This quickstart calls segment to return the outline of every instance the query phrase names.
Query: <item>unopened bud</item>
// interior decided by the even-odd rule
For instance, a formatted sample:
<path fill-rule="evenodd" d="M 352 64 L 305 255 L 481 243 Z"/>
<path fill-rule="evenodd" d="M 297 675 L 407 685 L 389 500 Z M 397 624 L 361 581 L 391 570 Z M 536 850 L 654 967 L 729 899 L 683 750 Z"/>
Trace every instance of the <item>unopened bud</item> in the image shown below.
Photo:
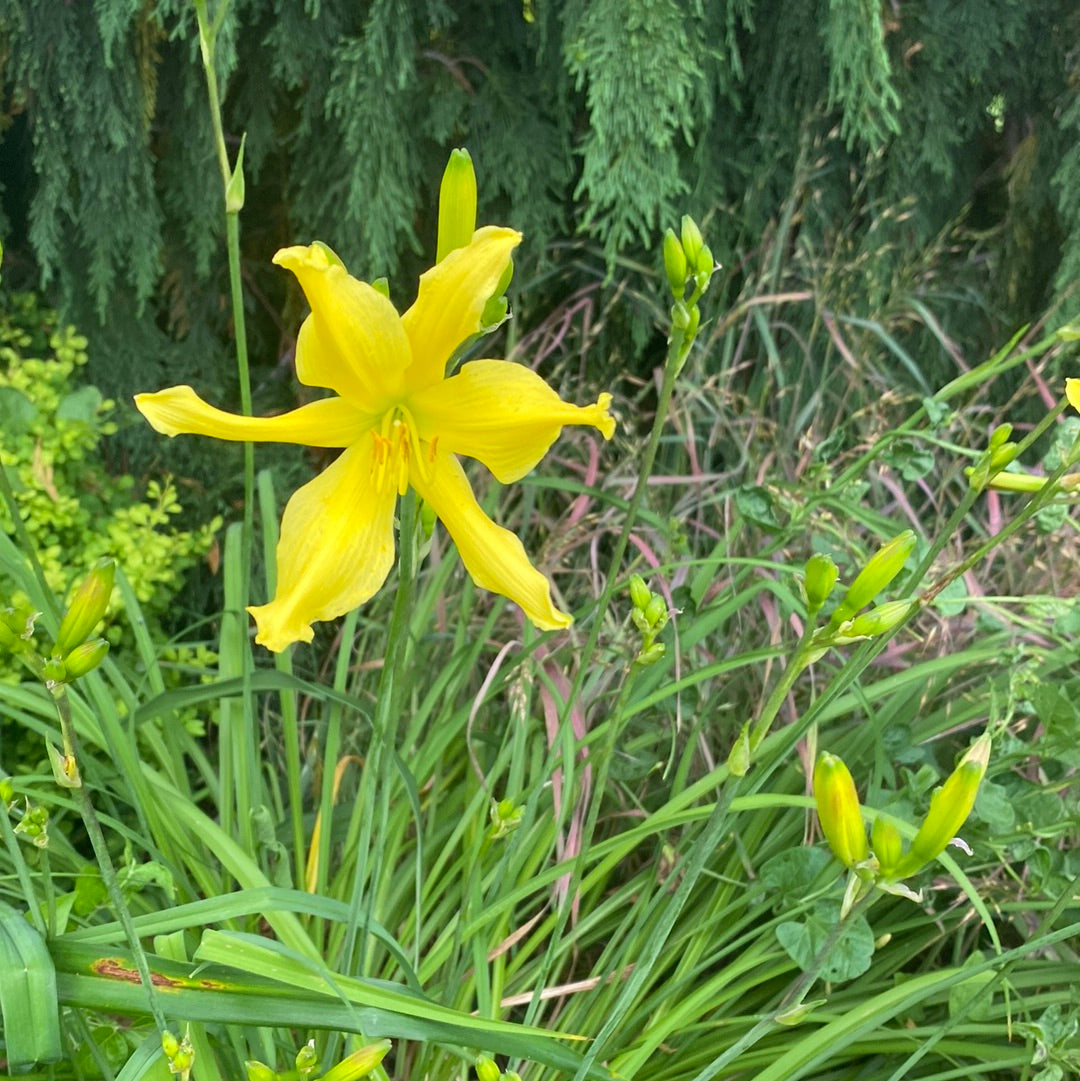
<path fill-rule="evenodd" d="M 666 650 L 664 643 L 660 642 L 653 642 L 648 646 L 639 651 L 635 658 L 635 662 L 642 666 L 648 666 L 654 664 L 664 657 Z"/>
<path fill-rule="evenodd" d="M 12 783 L 9 779 L 5 778 L 0 781 L 0 805 L 7 806 L 13 802 L 14 798 L 14 787 Z"/>
<path fill-rule="evenodd" d="M 243 168 L 244 151 L 246 143 L 246 133 L 243 133 L 236 162 L 226 187 L 225 198 L 226 214 L 238 214 L 243 208 L 245 200 L 245 180 Z"/>
<path fill-rule="evenodd" d="M 751 761 L 750 723 L 746 722 L 742 727 L 738 737 L 729 754 L 727 762 L 729 773 L 734 777 L 744 777 L 749 769 Z"/>
<path fill-rule="evenodd" d="M 873 637 L 891 630 L 905 620 L 913 609 L 917 606 L 917 602 L 911 599 L 888 602 L 879 605 L 862 615 L 855 617 L 843 629 L 843 634 L 850 637 L 854 640 Z"/>
<path fill-rule="evenodd" d="M 674 299 L 682 299 L 685 293 L 685 289 L 688 272 L 687 258 L 683 246 L 670 227 L 665 233 L 663 247 L 663 255 L 665 270 Z"/>
<path fill-rule="evenodd" d="M 838 576 L 838 568 L 831 557 L 823 553 L 815 553 L 807 560 L 804 577 L 804 588 L 808 609 L 808 615 L 812 618 L 822 607 L 832 592 Z"/>
<path fill-rule="evenodd" d="M 882 874 L 886 877 L 892 877 L 893 869 L 899 865 L 902 855 L 902 842 L 900 833 L 895 824 L 885 816 L 879 815 L 874 821 L 871 828 L 871 845 Z"/>
<path fill-rule="evenodd" d="M 247 1081 L 276 1081 L 277 1075 L 273 1069 L 260 1061 L 256 1060 L 248 1060 L 244 1063 Z"/>
<path fill-rule="evenodd" d="M 690 215 L 684 215 L 681 220 L 681 242 L 688 265 L 696 269 L 703 246 L 703 239 L 699 228 Z"/>
<path fill-rule="evenodd" d="M 449 253 L 470 243 L 476 227 L 477 199 L 477 185 L 474 167 L 468 151 L 462 148 L 452 151 L 442 178 L 439 197 L 437 250 L 436 262 L 441 262 Z M 500 290 L 495 296 L 503 295 Z"/>
<path fill-rule="evenodd" d="M 478 1081 L 499 1081 L 501 1074 L 498 1066 L 493 1059 L 485 1055 L 480 1055 L 475 1062 L 475 1068 Z"/>
<path fill-rule="evenodd" d="M 645 607 L 644 614 L 647 622 L 651 628 L 663 627 L 666 623 L 669 616 L 666 602 L 661 595 L 653 595 Z"/>
<path fill-rule="evenodd" d="M 63 664 L 66 671 L 65 681 L 70 683 L 91 671 L 103 661 L 109 650 L 109 643 L 102 637 L 85 642 L 71 651 Z"/>
<path fill-rule="evenodd" d="M 77 646 L 83 643 L 104 617 L 112 594 L 115 564 L 110 558 L 98 562 L 78 587 L 63 619 L 55 642 L 54 655 L 63 660 Z"/>
<path fill-rule="evenodd" d="M 298 1073 L 303 1077 L 307 1076 L 317 1068 L 319 1063 L 313 1040 L 309 1040 L 308 1043 L 304 1044 L 297 1053 L 295 1060 L 295 1067 Z"/>
<path fill-rule="evenodd" d="M 391 1040 L 383 1039 L 366 1045 L 355 1052 L 327 1071 L 322 1077 L 322 1081 L 358 1081 L 376 1069 L 391 1047 Z"/>
<path fill-rule="evenodd" d="M 907 854 L 895 873 L 898 879 L 910 875 L 940 855 L 965 822 L 974 804 L 979 785 L 986 771 L 991 747 L 991 738 L 985 733 L 968 750 L 943 785 L 933 793 L 928 812 Z"/>
<path fill-rule="evenodd" d="M 818 816 L 824 836 L 834 854 L 845 866 L 852 868 L 866 859 L 868 855 L 866 832 L 861 815 L 857 792 L 849 770 L 839 757 L 823 751 L 819 756 L 813 772 L 813 787 Z"/>
<path fill-rule="evenodd" d="M 852 583 L 830 621 L 834 626 L 851 618 L 884 590 L 900 572 L 916 543 L 914 531 L 906 530 L 878 549 Z"/>
<path fill-rule="evenodd" d="M 643 578 L 637 574 L 632 574 L 629 583 L 630 596 L 634 607 L 644 611 L 652 598 L 651 592 L 648 588 Z"/>

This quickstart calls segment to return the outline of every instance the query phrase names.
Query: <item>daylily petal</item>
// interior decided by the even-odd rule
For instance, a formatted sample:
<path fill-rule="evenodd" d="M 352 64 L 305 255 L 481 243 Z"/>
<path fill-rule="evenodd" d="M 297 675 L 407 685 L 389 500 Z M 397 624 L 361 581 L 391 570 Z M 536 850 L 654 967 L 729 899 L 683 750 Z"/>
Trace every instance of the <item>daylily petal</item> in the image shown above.
<path fill-rule="evenodd" d="M 334 262 L 323 245 L 282 248 L 274 257 L 274 262 L 294 272 L 312 309 L 299 331 L 296 354 L 296 369 L 299 380 L 307 385 L 330 388 L 362 409 L 379 413 L 400 394 L 403 386 L 402 376 L 411 359 L 409 343 L 399 317 L 391 302 L 373 287 L 350 276 L 342 265 Z"/>
<path fill-rule="evenodd" d="M 456 348 L 481 329 L 481 316 L 488 300 L 492 297 L 514 249 L 521 242 L 521 234 L 511 229 L 487 226 L 476 231 L 470 244 L 453 252 L 421 276 L 417 300 L 400 319 L 411 344 L 413 361 L 408 373 L 409 388 L 422 388 L 443 378 L 447 364 Z"/>
<path fill-rule="evenodd" d="M 514 534 L 494 523 L 478 505 L 459 461 L 449 454 L 437 453 L 426 478 L 416 469 L 410 470 L 410 481 L 419 494 L 428 502 L 453 539 L 465 566 L 477 586 L 505 596 L 519 605 L 533 624 L 541 630 L 563 629 L 572 623 L 572 617 L 554 607 L 551 599 L 549 582 L 530 562 L 520 541 Z"/>
<path fill-rule="evenodd" d="M 1080 378 L 1066 378 L 1066 395 L 1069 402 L 1074 408 L 1080 411 Z"/>
<path fill-rule="evenodd" d="M 266 418 L 241 416 L 220 410 L 203 401 L 189 385 L 179 385 L 158 392 L 135 395 L 135 405 L 156 431 L 171 437 L 180 434 L 203 435 L 230 441 L 272 441 L 330 448 L 349 446 L 374 424 L 375 418 L 366 416 L 343 398 L 329 398 L 313 402 L 281 415 Z"/>
<path fill-rule="evenodd" d="M 397 493 L 392 487 L 373 484 L 373 438 L 368 437 L 343 452 L 331 466 L 291 496 L 284 513 L 277 551 L 278 580 L 275 598 L 268 604 L 248 608 L 258 624 L 257 642 L 276 652 L 296 641 L 312 641 L 312 622 L 334 619 L 367 601 L 382 585 L 394 561 L 393 519 Z"/>
<path fill-rule="evenodd" d="M 603 393 L 596 404 L 582 407 L 566 403 L 535 372 L 519 364 L 497 360 L 479 360 L 465 364 L 459 373 L 410 396 L 408 405 L 423 440 L 438 439 L 438 449 L 479 459 L 502 484 L 519 480 L 535 467 L 566 425 L 594 426 L 609 440 L 616 425 L 608 410 L 612 395 Z"/>

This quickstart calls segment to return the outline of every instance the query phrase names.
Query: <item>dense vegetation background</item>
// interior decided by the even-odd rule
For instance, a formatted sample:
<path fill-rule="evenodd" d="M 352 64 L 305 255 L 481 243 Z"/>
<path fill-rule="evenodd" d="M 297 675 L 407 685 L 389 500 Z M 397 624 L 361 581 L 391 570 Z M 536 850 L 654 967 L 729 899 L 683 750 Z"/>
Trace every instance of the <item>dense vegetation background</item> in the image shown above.
<path fill-rule="evenodd" d="M 243 241 L 263 399 L 280 395 L 277 366 L 298 313 L 269 257 L 281 245 L 322 237 L 364 278 L 389 274 L 399 299 L 432 246 L 436 184 L 450 147 L 468 145 L 481 173 L 481 217 L 514 223 L 528 234 L 517 283 L 547 283 L 528 295 L 534 310 L 590 286 L 639 294 L 639 304 L 621 304 L 606 345 L 614 365 L 645 374 L 657 237 L 684 210 L 699 217 L 725 270 L 726 305 L 752 293 L 811 287 L 815 299 L 792 334 L 829 312 L 884 321 L 899 330 L 933 321 L 935 332 L 913 346 L 919 365 L 950 367 L 949 341 L 976 355 L 1059 304 L 1080 272 L 1080 12 L 1071 0 L 782 1 L 778 0 L 477 0 L 237 0 L 228 7 L 217 56 L 232 152 L 246 132 L 247 205 Z M 220 397 L 230 377 L 219 189 L 193 14 L 185 0 L 98 0 L 94 4 L 5 0 L 0 5 L 0 50 L 4 87 L 0 160 L 8 284 L 39 285 L 92 339 L 90 376 L 112 394 L 187 378 Z"/>

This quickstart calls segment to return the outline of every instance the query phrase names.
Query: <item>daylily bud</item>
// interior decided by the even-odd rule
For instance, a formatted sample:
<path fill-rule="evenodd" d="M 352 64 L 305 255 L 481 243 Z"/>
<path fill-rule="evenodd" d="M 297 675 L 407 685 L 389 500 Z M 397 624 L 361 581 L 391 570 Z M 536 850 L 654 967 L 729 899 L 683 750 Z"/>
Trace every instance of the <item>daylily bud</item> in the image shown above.
<path fill-rule="evenodd" d="M 998 426 L 992 431 L 988 441 L 988 447 L 992 450 L 996 450 L 1006 444 L 1012 432 L 1012 425 L 1006 422 Z"/>
<path fill-rule="evenodd" d="M 804 588 L 808 609 L 808 615 L 812 618 L 821 608 L 831 593 L 838 576 L 838 568 L 831 557 L 822 553 L 815 553 L 808 559 L 805 567 Z"/>
<path fill-rule="evenodd" d="M 895 877 L 901 878 L 910 875 L 938 856 L 954 837 L 967 818 L 974 804 L 978 788 L 987 768 L 992 741 L 985 732 L 967 751 L 945 783 L 933 793 L 928 812 L 906 856 L 895 872 Z"/>
<path fill-rule="evenodd" d="M 653 642 L 646 647 L 639 651 L 634 659 L 636 663 L 642 666 L 648 666 L 657 662 L 666 654 L 666 646 L 661 642 Z"/>
<path fill-rule="evenodd" d="M 824 835 L 832 851 L 845 866 L 852 868 L 866 859 L 868 855 L 866 832 L 860 812 L 857 792 L 849 770 L 839 757 L 824 752 L 818 757 L 813 774 L 813 787 L 819 820 Z"/>
<path fill-rule="evenodd" d="M 1045 477 L 1020 472 L 1000 470 L 990 476 L 990 465 L 984 468 L 966 467 L 964 471 L 969 480 L 969 485 L 977 490 L 985 488 L 998 491 L 1019 492 L 1034 492 L 1043 489 L 1047 482 Z"/>
<path fill-rule="evenodd" d="M 439 199 L 438 232 L 436 262 L 441 262 L 449 253 L 470 243 L 476 227 L 477 197 L 477 182 L 471 157 L 465 148 L 452 151 L 441 181 Z"/>
<path fill-rule="evenodd" d="M 681 220 L 681 241 L 688 265 L 696 269 L 699 257 L 703 247 L 703 239 L 699 228 L 690 215 L 684 215 Z"/>
<path fill-rule="evenodd" d="M 321 1081 L 358 1081 L 373 1071 L 380 1063 L 391 1047 L 391 1040 L 383 1039 L 366 1045 L 350 1055 L 325 1073 Z"/>
<path fill-rule="evenodd" d="M 633 574 L 630 579 L 629 584 L 629 588 L 632 602 L 635 608 L 644 611 L 651 599 L 652 595 L 643 578 L 637 574 Z"/>
<path fill-rule="evenodd" d="M 242 137 L 235 165 L 226 187 L 225 197 L 226 213 L 238 214 L 243 209 L 245 198 L 245 181 L 243 169 L 243 160 L 246 141 L 246 131 Z"/>
<path fill-rule="evenodd" d="M 265 1064 L 257 1060 L 248 1060 L 244 1063 L 247 1079 L 247 1081 L 276 1081 L 277 1075 L 275 1071 Z"/>
<path fill-rule="evenodd" d="M 704 292 L 716 266 L 715 260 L 710 248 L 703 244 L 695 263 L 695 280 L 700 290 Z"/>
<path fill-rule="evenodd" d="M 64 662 L 65 674 L 65 682 L 70 683 L 91 671 L 103 661 L 109 650 L 109 644 L 104 638 L 97 638 L 86 642 L 72 650 Z"/>
<path fill-rule="evenodd" d="M 749 770 L 751 759 L 750 730 L 750 723 L 746 722 L 742 727 L 738 737 L 729 754 L 727 762 L 729 773 L 734 777 L 744 777 Z"/>
<path fill-rule="evenodd" d="M 899 864 L 902 854 L 902 840 L 899 831 L 893 822 L 880 814 L 874 821 L 871 830 L 871 845 L 882 874 L 886 877 L 892 877 L 893 869 Z"/>
<path fill-rule="evenodd" d="M 0 806 L 6 807 L 11 804 L 14 798 L 14 788 L 12 783 L 8 778 L 0 780 Z"/>
<path fill-rule="evenodd" d="M 478 1081 L 499 1081 L 501 1074 L 498 1066 L 493 1059 L 485 1055 L 481 1055 L 476 1059 L 475 1066 Z"/>
<path fill-rule="evenodd" d="M 105 615 L 112 594 L 115 566 L 113 559 L 100 560 L 79 586 L 62 621 L 55 643 L 54 655 L 63 659 L 77 646 L 83 643 Z"/>
<path fill-rule="evenodd" d="M 659 595 L 653 595 L 647 604 L 644 611 L 646 621 L 651 628 L 657 628 L 665 625 L 668 618 L 668 612 L 667 605 L 663 597 Z"/>
<path fill-rule="evenodd" d="M 663 247 L 663 255 L 665 270 L 674 299 L 683 299 L 688 272 L 688 267 L 686 255 L 682 245 L 673 230 L 669 228 L 665 233 Z"/>
<path fill-rule="evenodd" d="M 906 530 L 879 548 L 852 583 L 830 621 L 834 626 L 851 618 L 874 599 L 899 574 L 916 543 L 914 531 Z"/>
<path fill-rule="evenodd" d="M 295 1067 L 300 1076 L 305 1077 L 316 1069 L 319 1063 L 313 1040 L 309 1040 L 308 1043 L 304 1044 L 297 1053 L 295 1060 Z"/>
<path fill-rule="evenodd" d="M 906 599 L 889 602 L 876 606 L 868 612 L 853 618 L 844 630 L 844 634 L 856 639 L 867 638 L 882 634 L 900 624 L 918 604 L 913 599 Z"/>

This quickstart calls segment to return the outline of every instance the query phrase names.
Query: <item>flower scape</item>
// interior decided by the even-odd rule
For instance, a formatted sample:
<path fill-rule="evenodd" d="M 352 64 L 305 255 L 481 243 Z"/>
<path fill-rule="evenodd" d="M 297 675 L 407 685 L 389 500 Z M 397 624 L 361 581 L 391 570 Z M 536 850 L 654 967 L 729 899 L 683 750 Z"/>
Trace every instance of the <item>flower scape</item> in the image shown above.
<path fill-rule="evenodd" d="M 234 415 L 207 404 L 186 384 L 135 397 L 136 406 L 158 432 L 170 436 L 194 434 L 234 441 L 275 441 L 343 450 L 332 464 L 293 494 L 285 509 L 277 551 L 277 590 L 270 603 L 249 608 L 259 629 L 255 640 L 274 652 L 313 638 L 313 622 L 333 619 L 363 604 L 382 586 L 395 560 L 394 519 L 397 498 L 412 487 L 444 524 L 475 584 L 515 601 L 536 628 L 550 630 L 568 627 L 573 618 L 553 605 L 549 582 L 531 563 L 518 537 L 491 520 L 478 504 L 458 456 L 478 459 L 501 484 L 520 480 L 536 466 L 566 425 L 593 426 L 608 440 L 614 432 L 610 393 L 601 394 L 594 405 L 578 406 L 563 401 L 533 370 L 498 358 L 473 360 L 448 377 L 448 364 L 460 347 L 484 328 L 484 307 L 495 294 L 522 235 L 510 229 L 487 225 L 421 276 L 416 302 L 401 316 L 380 290 L 349 275 L 340 259 L 323 243 L 281 249 L 273 260 L 295 274 L 312 310 L 299 329 L 295 369 L 300 382 L 335 394 L 268 419 Z"/>

